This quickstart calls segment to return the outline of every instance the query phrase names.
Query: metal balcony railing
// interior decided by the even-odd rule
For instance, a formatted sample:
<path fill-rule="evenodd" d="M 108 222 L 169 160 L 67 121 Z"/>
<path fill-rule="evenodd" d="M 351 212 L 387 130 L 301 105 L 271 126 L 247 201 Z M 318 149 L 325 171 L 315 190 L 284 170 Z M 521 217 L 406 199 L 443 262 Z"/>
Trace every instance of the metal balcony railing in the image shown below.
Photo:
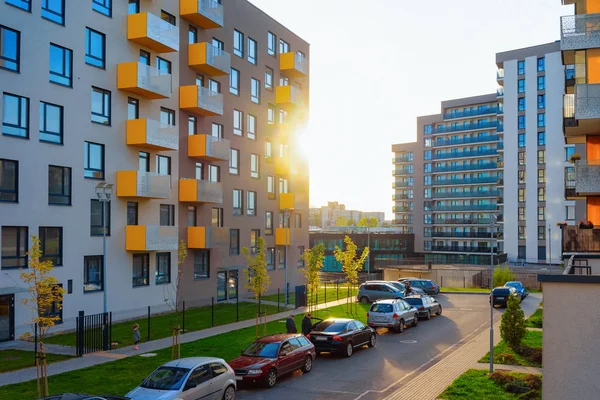
<path fill-rule="evenodd" d="M 477 191 L 455 192 L 437 192 L 433 193 L 433 198 L 456 198 L 454 197 L 463 198 L 468 198 L 475 197 L 473 198 L 486 197 L 497 197 L 500 193 L 499 191 L 492 190 L 488 191 Z"/>
<path fill-rule="evenodd" d="M 432 173 L 441 172 L 457 172 L 462 171 L 475 170 L 494 169 L 498 167 L 497 163 L 482 163 L 480 164 L 454 165 L 446 166 L 436 166 L 432 168 Z"/>
<path fill-rule="evenodd" d="M 484 253 L 489 253 L 492 249 L 488 247 L 468 246 L 436 246 L 432 246 L 432 251 L 458 252 Z"/>
<path fill-rule="evenodd" d="M 402 155 L 398 155 L 393 159 L 394 163 L 401 163 L 412 162 L 413 160 L 413 156 L 411 155 L 409 156 L 408 154 L 404 154 Z"/>
<path fill-rule="evenodd" d="M 496 204 L 488 204 L 484 205 L 458 205 L 436 206 L 432 206 L 432 211 L 497 211 L 498 208 Z"/>
<path fill-rule="evenodd" d="M 457 139 L 444 139 L 440 137 L 434 141 L 434 147 L 444 146 L 461 145 L 474 143 L 491 142 L 500 140 L 498 135 L 483 135 L 485 136 L 472 137 L 468 137 Z"/>
<path fill-rule="evenodd" d="M 600 48 L 600 14 L 580 14 L 561 17 L 561 38 L 560 45 L 562 51 L 569 50 L 578 50 Z"/>
<path fill-rule="evenodd" d="M 437 179 L 432 182 L 435 185 L 449 185 L 472 184 L 478 184 L 493 183 L 497 183 L 499 177 L 484 177 L 480 178 L 471 178 Z"/>
<path fill-rule="evenodd" d="M 443 125 L 435 127 L 433 131 L 434 134 L 455 132 L 471 130 L 484 129 L 497 129 L 498 123 L 495 119 L 494 121 L 476 122 L 465 123 L 459 124 L 452 126 L 447 126 Z"/>
<path fill-rule="evenodd" d="M 446 152 L 436 153 L 432 155 L 432 159 L 436 160 L 441 159 L 449 159 L 454 158 L 467 157 L 486 156 L 497 155 L 497 149 L 488 149 L 486 150 L 459 151 L 453 152 Z"/>
<path fill-rule="evenodd" d="M 494 106 L 492 107 L 488 107 L 480 109 L 469 110 L 465 111 L 454 111 L 448 112 L 444 114 L 444 119 L 455 119 L 473 117 L 492 114 L 497 114 L 502 108 L 499 106 Z"/>
<path fill-rule="evenodd" d="M 472 238 L 491 239 L 491 232 L 438 232 L 434 231 L 432 234 L 432 237 L 443 238 Z"/>
<path fill-rule="evenodd" d="M 575 190 L 578 195 L 600 195 L 600 160 L 578 160 L 575 165 Z"/>
<path fill-rule="evenodd" d="M 484 218 L 476 219 L 478 218 L 437 218 L 433 220 L 433 224 L 440 224 L 463 225 L 490 225 L 492 220 Z"/>

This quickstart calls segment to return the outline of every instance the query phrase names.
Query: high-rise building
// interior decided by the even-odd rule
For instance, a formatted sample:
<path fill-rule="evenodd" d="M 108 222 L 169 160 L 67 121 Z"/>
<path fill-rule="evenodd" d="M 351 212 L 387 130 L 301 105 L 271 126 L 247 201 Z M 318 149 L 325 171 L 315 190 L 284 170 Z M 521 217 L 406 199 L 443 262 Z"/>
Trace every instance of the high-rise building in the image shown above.
<path fill-rule="evenodd" d="M 412 143 L 396 144 L 392 146 L 394 167 L 393 175 L 395 226 L 402 228 L 405 233 L 415 233 L 415 252 L 425 254 L 425 260 L 445 264 L 490 264 L 490 252 L 498 253 L 500 260 L 504 260 L 502 238 L 496 235 L 501 220 L 497 202 L 502 197 L 497 185 L 502 177 L 499 132 L 503 127 L 497 116 L 502 110 L 495 93 L 486 95 L 441 102 L 442 114 L 417 117 L 417 141 Z"/>
<path fill-rule="evenodd" d="M 296 128 L 303 126 L 308 118 L 309 78 L 309 44 L 247 1 L 184 0 L 156 2 L 133 0 L 127 2 L 77 1 L 63 2 L 40 2 L 7 0 L 0 2 L 0 119 L 2 123 L 0 142 L 0 341 L 9 340 L 26 330 L 31 315 L 20 302 L 27 294 L 18 268 L 26 268 L 31 235 L 40 236 L 43 258 L 54 261 L 54 274 L 66 292 L 61 309 L 53 310 L 62 323 L 61 329 L 71 328 L 79 309 L 88 314 L 102 312 L 104 294 L 114 319 L 138 315 L 151 305 L 154 311 L 165 311 L 165 295 L 177 278 L 179 241 L 185 241 L 189 250 L 183 278 L 183 297 L 192 304 L 245 296 L 243 246 L 254 250 L 259 236 L 267 241 L 267 260 L 273 288 L 282 288 L 286 279 L 292 286 L 303 279 L 297 270 L 300 254 L 308 245 L 308 167 L 296 150 Z M 103 270 L 103 232 L 107 235 L 106 274 Z M 96 192 L 111 192 L 110 202 L 100 202 Z"/>

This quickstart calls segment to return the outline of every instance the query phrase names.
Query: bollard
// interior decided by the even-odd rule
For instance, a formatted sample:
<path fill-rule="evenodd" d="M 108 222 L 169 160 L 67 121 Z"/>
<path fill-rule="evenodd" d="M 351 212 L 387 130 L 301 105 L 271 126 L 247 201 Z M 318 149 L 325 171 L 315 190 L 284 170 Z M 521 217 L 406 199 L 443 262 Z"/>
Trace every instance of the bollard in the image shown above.
<path fill-rule="evenodd" d="M 182 331 L 185 332 L 185 301 L 183 301 L 182 304 Z"/>
<path fill-rule="evenodd" d="M 151 339 L 151 308 L 152 307 L 148 306 L 147 319 L 147 340 L 150 341 Z"/>
<path fill-rule="evenodd" d="M 339 299 L 339 280 L 336 280 L 336 295 L 338 301 Z"/>
<path fill-rule="evenodd" d="M 212 297 L 211 315 L 211 323 L 212 325 L 210 326 L 214 327 L 214 297 Z"/>
<path fill-rule="evenodd" d="M 277 311 L 279 314 L 280 308 L 280 290 L 278 287 L 277 303 Z"/>
<path fill-rule="evenodd" d="M 327 283 L 325 280 L 324 285 L 325 290 L 324 295 L 324 304 L 328 303 L 327 302 Z"/>

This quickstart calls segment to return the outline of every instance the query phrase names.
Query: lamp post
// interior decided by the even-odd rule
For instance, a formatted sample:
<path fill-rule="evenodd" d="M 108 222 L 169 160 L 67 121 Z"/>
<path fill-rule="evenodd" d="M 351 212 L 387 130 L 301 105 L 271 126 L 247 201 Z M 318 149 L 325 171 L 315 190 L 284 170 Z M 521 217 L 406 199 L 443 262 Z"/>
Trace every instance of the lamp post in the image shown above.
<path fill-rule="evenodd" d="M 490 254 L 490 265 L 491 269 L 490 284 L 490 367 L 490 373 L 493 373 L 493 346 L 494 338 L 494 322 L 493 313 L 494 309 L 493 298 L 493 289 L 494 257 L 494 240 L 495 236 L 494 234 L 496 219 L 497 218 L 495 214 L 490 214 L 490 234 L 491 238 L 490 247 L 491 247 Z"/>
<path fill-rule="evenodd" d="M 95 191 L 99 201 L 102 203 L 102 219 L 103 241 L 103 250 L 102 271 L 103 293 L 103 312 L 106 313 L 108 312 L 107 301 L 107 288 L 106 259 L 106 214 L 107 216 L 106 208 L 106 204 L 111 200 L 112 190 L 113 184 L 109 184 L 105 182 L 101 182 L 96 185 Z"/>
<path fill-rule="evenodd" d="M 289 247 L 291 244 L 292 237 L 291 220 L 292 210 L 286 208 L 284 211 L 284 228 L 286 219 L 287 221 L 287 226 L 289 230 L 289 237 L 286 233 L 285 263 L 285 303 L 287 307 L 289 298 L 288 271 L 289 263 L 288 258 L 289 260 Z"/>
<path fill-rule="evenodd" d="M 551 227 L 552 226 L 548 225 L 548 236 L 549 254 L 549 263 L 550 269 L 552 266 L 552 261 L 551 263 L 552 257 L 552 251 L 551 253 L 552 247 L 552 240 L 551 231 Z"/>
<path fill-rule="evenodd" d="M 370 252 L 369 252 L 369 254 L 367 257 L 367 279 L 370 279 Z M 369 251 L 370 251 L 370 227 L 368 225 L 367 227 L 367 233 L 368 237 L 367 242 L 367 246 L 369 249 Z"/>

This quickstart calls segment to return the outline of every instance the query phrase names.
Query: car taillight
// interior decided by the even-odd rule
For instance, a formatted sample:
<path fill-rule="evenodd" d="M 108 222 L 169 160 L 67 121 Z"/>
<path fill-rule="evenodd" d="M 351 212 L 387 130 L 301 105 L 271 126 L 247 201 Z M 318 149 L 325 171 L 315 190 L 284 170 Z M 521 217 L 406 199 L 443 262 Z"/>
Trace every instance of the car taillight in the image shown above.
<path fill-rule="evenodd" d="M 305 336 L 309 339 L 310 339 L 310 333 Z"/>
<path fill-rule="evenodd" d="M 333 341 L 339 342 L 343 340 L 342 339 L 340 336 L 334 335 L 333 337 Z"/>
<path fill-rule="evenodd" d="M 367 319 L 369 317 L 369 313 L 367 311 L 366 317 L 367 315 Z"/>
<path fill-rule="evenodd" d="M 419 310 L 424 310 L 424 307 L 422 306 L 417 309 Z"/>
<path fill-rule="evenodd" d="M 394 320 L 395 319 L 399 317 L 398 316 L 395 312 L 393 315 Z"/>

